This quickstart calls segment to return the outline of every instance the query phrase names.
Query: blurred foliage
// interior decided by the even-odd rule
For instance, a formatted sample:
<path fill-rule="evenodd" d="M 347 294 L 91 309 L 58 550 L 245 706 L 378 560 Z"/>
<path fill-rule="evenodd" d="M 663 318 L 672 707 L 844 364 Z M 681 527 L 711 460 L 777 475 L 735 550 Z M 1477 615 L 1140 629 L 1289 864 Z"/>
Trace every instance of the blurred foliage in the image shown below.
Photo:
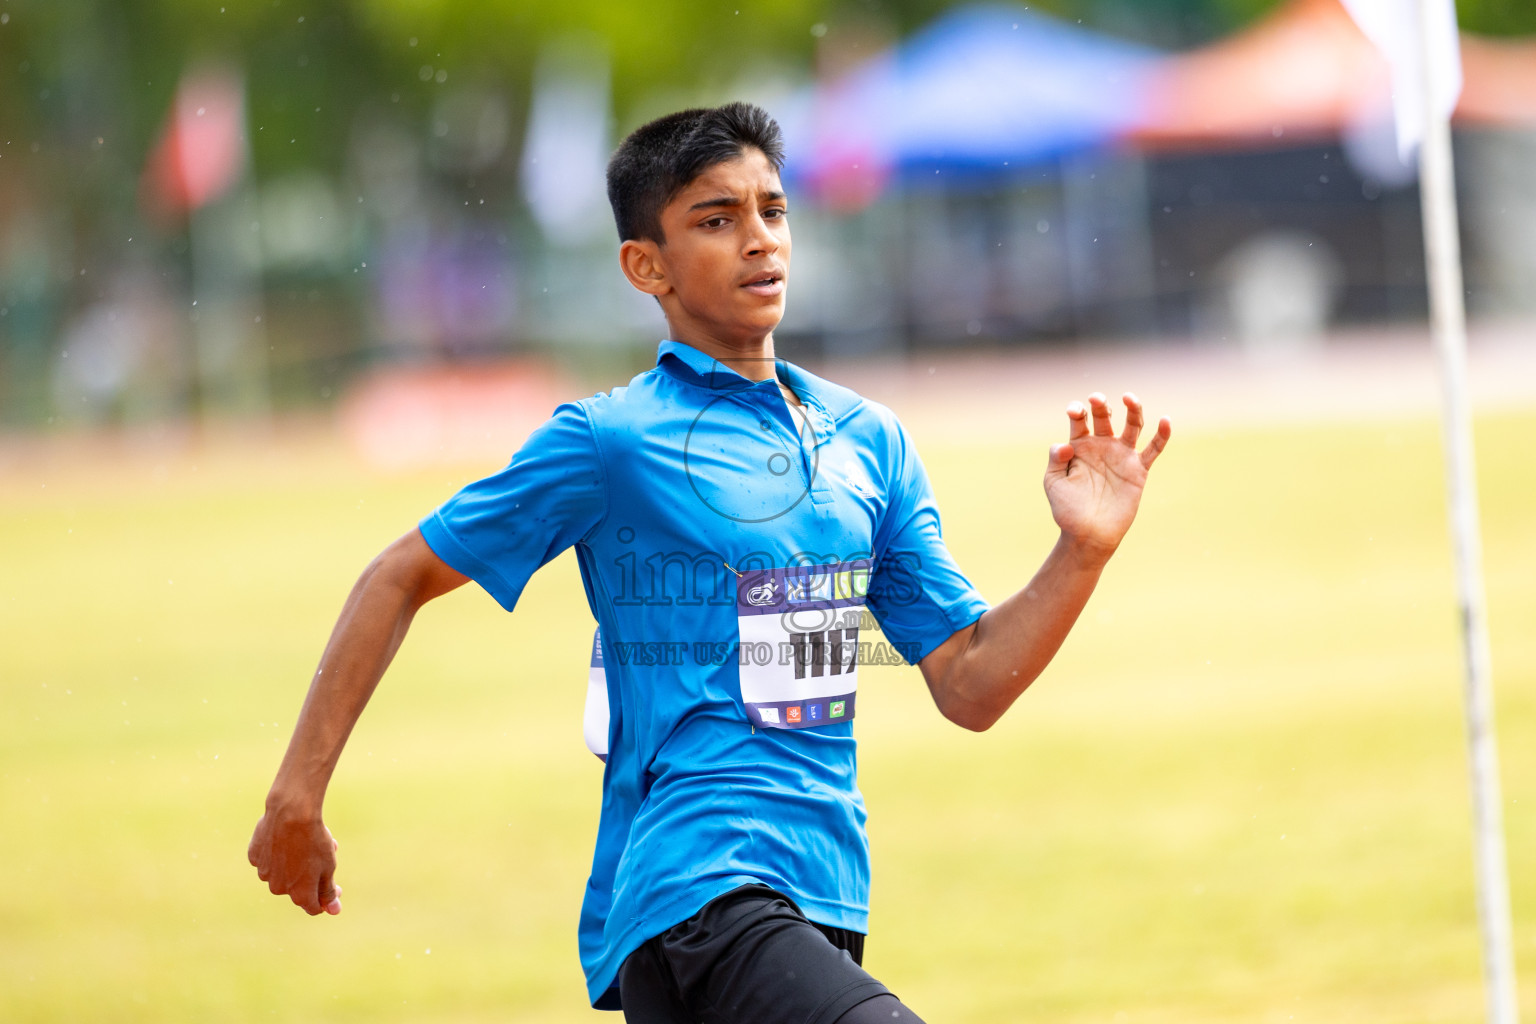
<path fill-rule="evenodd" d="M 70 173 L 93 170 L 121 190 L 133 177 L 110 173 L 138 163 L 152 144 L 180 71 L 197 56 L 236 56 L 248 75 L 257 170 L 271 174 L 296 166 L 339 166 L 353 116 L 361 103 L 399 104 L 419 115 L 447 82 L 491 77 L 524 99 L 537 52 L 548 40 L 574 35 L 592 36 L 610 54 L 617 115 L 621 128 L 655 107 L 657 94 L 672 99 L 717 92 L 747 69 L 810 69 L 819 39 L 843 25 L 879 25 L 895 37 L 919 27 L 955 4 L 949 0 L 701 0 L 645 5 L 586 0 L 544 3 L 510 0 L 143 0 L 125 5 L 111 0 L 5 0 L 0 28 L 0 136 L 7 147 L 47 137 L 71 149 Z M 1046 0 L 1030 5 L 1037 10 L 1165 47 L 1192 46 L 1238 28 L 1277 5 L 1274 0 Z M 1460 0 L 1460 17 L 1467 30 L 1501 34 L 1536 33 L 1536 4 L 1526 0 Z M 110 152 L 79 163 L 96 139 Z"/>
<path fill-rule="evenodd" d="M 1458 0 L 1456 5 L 1460 24 L 1464 30 L 1494 35 L 1528 35 L 1536 32 L 1536 4 L 1529 0 Z"/>

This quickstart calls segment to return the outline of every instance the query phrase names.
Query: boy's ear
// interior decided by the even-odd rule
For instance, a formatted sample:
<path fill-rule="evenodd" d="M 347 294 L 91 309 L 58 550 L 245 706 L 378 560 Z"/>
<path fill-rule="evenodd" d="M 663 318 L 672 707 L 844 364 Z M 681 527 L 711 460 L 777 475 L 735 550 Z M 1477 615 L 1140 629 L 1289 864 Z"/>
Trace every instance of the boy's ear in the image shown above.
<path fill-rule="evenodd" d="M 656 242 L 648 239 L 622 241 L 619 253 L 621 269 L 632 286 L 644 293 L 658 297 L 672 290 L 661 258 L 660 247 Z"/>

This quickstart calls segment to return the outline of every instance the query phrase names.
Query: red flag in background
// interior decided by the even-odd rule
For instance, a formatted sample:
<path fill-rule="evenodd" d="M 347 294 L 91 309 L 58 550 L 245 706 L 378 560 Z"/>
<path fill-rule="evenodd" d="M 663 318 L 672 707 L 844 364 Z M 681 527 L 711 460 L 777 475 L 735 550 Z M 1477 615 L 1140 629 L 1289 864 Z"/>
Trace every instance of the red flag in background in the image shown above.
<path fill-rule="evenodd" d="M 243 79 L 229 68 L 207 67 L 186 73 L 178 87 L 162 134 L 146 165 L 140 192 L 141 200 L 151 212 L 179 218 L 218 197 L 241 178 L 247 161 Z"/>

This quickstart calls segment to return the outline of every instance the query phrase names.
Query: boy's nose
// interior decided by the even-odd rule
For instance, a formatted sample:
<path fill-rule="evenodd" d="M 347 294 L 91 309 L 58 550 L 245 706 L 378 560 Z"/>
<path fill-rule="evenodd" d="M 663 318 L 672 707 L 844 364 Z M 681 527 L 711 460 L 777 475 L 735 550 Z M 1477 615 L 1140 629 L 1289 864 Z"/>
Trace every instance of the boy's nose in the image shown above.
<path fill-rule="evenodd" d="M 756 256 L 775 253 L 780 247 L 779 239 L 761 217 L 754 217 L 752 223 L 752 230 L 747 242 L 745 256 Z"/>

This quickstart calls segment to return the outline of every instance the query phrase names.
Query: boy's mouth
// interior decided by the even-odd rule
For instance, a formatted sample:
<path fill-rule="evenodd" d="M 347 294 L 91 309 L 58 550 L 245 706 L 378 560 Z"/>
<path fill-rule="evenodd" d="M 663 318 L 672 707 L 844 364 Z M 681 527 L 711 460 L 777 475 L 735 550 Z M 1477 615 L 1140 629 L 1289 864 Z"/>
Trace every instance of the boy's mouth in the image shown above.
<path fill-rule="evenodd" d="M 759 296 L 770 297 L 782 294 L 784 287 L 784 274 L 780 271 L 772 271 L 745 282 L 741 287 Z"/>

